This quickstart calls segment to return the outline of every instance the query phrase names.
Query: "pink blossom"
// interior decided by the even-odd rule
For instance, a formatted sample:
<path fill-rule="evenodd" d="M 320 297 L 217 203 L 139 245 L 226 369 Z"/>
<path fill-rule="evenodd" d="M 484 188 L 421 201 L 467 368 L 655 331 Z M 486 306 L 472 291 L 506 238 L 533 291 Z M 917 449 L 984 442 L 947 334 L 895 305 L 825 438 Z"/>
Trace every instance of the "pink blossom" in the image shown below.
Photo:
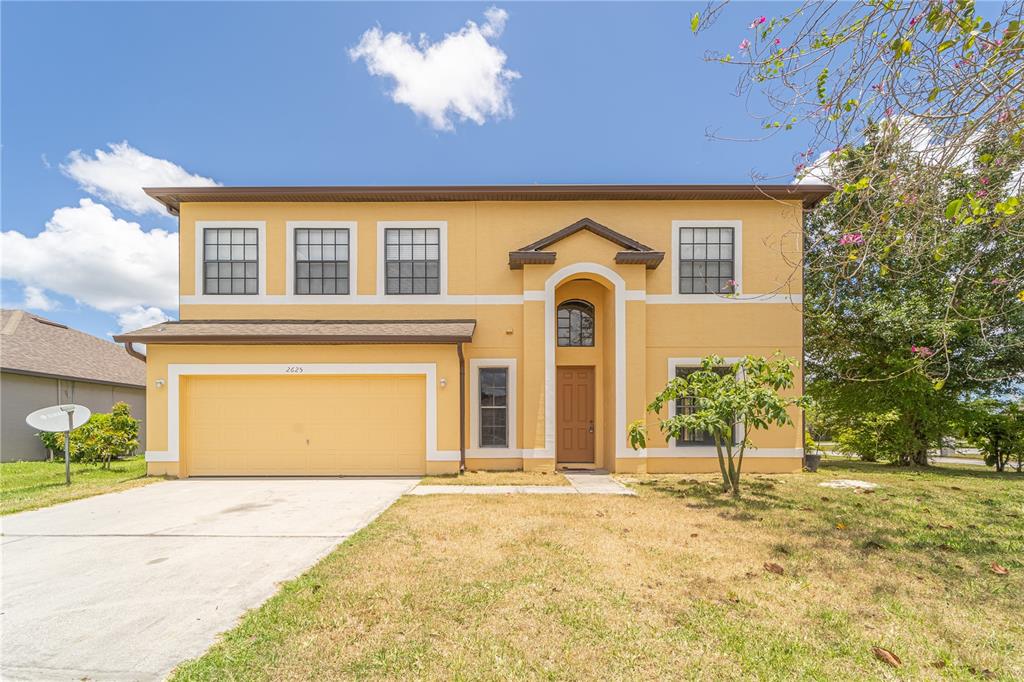
<path fill-rule="evenodd" d="M 996 277 L 991 280 L 991 284 L 997 286 L 1004 285 L 1008 283 L 1008 279 L 1001 277 Z"/>
<path fill-rule="evenodd" d="M 1003 110 L 999 115 L 997 119 L 999 123 L 1004 123 L 1010 120 L 1010 112 Z"/>
<path fill-rule="evenodd" d="M 773 42 L 773 43 L 775 46 L 779 46 L 781 43 L 781 39 L 777 38 L 775 38 Z"/>
<path fill-rule="evenodd" d="M 982 197 L 981 198 L 987 197 L 989 193 L 988 192 L 987 190 L 981 190 L 976 193 L 977 198 L 978 197 Z"/>
<path fill-rule="evenodd" d="M 990 181 L 989 182 L 989 178 L 985 177 L 980 177 L 979 182 L 984 185 L 988 185 Z"/>
<path fill-rule="evenodd" d="M 911 27 L 915 26 L 918 21 L 919 21 L 919 17 L 914 17 L 910 20 L 909 24 Z"/>
<path fill-rule="evenodd" d="M 749 26 L 750 29 L 753 29 L 762 24 L 766 23 L 766 16 L 761 16 L 754 19 Z"/>
<path fill-rule="evenodd" d="M 911 345 L 911 352 L 921 358 L 924 359 L 934 355 L 934 351 L 929 348 L 930 347 Z"/>
<path fill-rule="evenodd" d="M 744 38 L 739 44 L 739 48 L 741 51 L 745 51 L 749 49 L 750 45 L 750 41 L 748 39 Z"/>
<path fill-rule="evenodd" d="M 885 111 L 885 115 L 887 118 L 891 118 L 893 114 L 893 107 L 889 106 L 890 107 L 887 107 Z"/>
<path fill-rule="evenodd" d="M 864 236 L 860 233 L 848 233 L 841 236 L 839 244 L 844 246 L 849 245 L 858 245 L 864 243 Z"/>

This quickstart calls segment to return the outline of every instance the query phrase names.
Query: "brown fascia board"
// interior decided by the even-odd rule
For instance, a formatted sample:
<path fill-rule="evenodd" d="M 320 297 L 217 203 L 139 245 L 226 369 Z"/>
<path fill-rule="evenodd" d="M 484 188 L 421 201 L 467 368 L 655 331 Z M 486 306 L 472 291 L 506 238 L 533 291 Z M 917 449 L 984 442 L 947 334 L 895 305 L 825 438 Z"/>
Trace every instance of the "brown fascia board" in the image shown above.
<path fill-rule="evenodd" d="M 509 254 L 509 265 L 510 269 L 522 269 L 525 264 L 552 264 L 556 262 L 556 253 L 548 251 L 511 251 Z"/>
<path fill-rule="evenodd" d="M 618 245 L 625 249 L 637 251 L 652 251 L 651 248 L 616 231 L 589 218 L 584 218 L 517 250 L 518 252 L 540 251 L 577 232 L 585 229 Z"/>
<path fill-rule="evenodd" d="M 156 335 L 152 336 L 133 336 L 123 340 L 136 343 L 155 344 L 185 344 L 202 345 L 206 344 L 217 345 L 227 344 L 248 345 L 270 345 L 274 344 L 295 345 L 342 344 L 448 344 L 472 341 L 472 335 L 432 336 L 393 336 L 389 335 L 369 336 L 284 335 L 272 336 L 234 335 L 184 336 Z M 124 342 L 116 337 L 119 342 Z"/>
<path fill-rule="evenodd" d="M 810 209 L 835 190 L 827 185 L 788 184 L 596 185 L 566 184 L 560 185 L 402 186 L 306 186 L 246 187 L 177 187 L 143 188 L 147 194 L 165 206 L 170 214 L 178 215 L 181 203 L 198 202 L 435 202 L 492 201 L 679 200 L 800 200 L 804 209 Z"/>
<path fill-rule="evenodd" d="M 621 251 L 616 254 L 615 261 L 618 264 L 645 264 L 647 269 L 656 269 L 664 259 L 664 252 L 656 251 L 648 251 L 644 252 L 632 251 Z"/>

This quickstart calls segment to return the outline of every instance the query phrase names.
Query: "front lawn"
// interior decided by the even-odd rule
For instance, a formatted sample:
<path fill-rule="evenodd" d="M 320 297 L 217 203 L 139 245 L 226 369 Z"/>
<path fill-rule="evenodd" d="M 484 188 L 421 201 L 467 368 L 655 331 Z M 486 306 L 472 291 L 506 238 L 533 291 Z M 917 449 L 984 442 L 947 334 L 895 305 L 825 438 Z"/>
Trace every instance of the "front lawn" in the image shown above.
<path fill-rule="evenodd" d="M 1024 476 L 947 467 L 930 471 L 897 470 L 883 465 L 828 461 L 817 474 L 748 476 L 745 497 L 739 504 L 718 495 L 713 476 L 629 476 L 639 496 L 408 496 L 241 622 L 203 657 L 178 667 L 174 680 L 437 679 L 878 679 L 1024 679 L 1024 629 L 1020 597 L 1024 584 Z M 860 478 L 883 486 L 873 493 L 821 488 L 817 484 L 830 478 Z M 903 668 L 892 669 L 873 655 L 872 646 L 885 648 L 902 658 Z M 782 576 L 765 568 L 766 562 L 781 567 Z"/>
<path fill-rule="evenodd" d="M 468 471 L 460 475 L 438 476 L 425 476 L 419 485 L 524 485 L 565 486 L 569 485 L 568 481 L 561 473 L 552 472 L 498 471 L 494 472 L 474 471 Z"/>
<path fill-rule="evenodd" d="M 110 469 L 103 469 L 97 464 L 71 463 L 71 486 L 65 485 L 65 470 L 63 460 L 58 461 L 12 462 L 0 464 L 0 514 L 9 514 L 38 508 L 104 493 L 122 490 L 162 480 L 158 478 L 146 478 L 146 464 L 142 456 L 112 462 Z"/>

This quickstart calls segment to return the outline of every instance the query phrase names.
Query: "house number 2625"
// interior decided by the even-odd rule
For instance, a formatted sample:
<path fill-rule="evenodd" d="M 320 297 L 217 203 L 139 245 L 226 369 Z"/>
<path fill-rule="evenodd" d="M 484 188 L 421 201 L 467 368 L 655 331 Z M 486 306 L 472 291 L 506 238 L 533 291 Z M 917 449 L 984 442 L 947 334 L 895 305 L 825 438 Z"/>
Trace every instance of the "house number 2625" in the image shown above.
<path fill-rule="evenodd" d="M 288 373 L 303 373 L 303 367 L 299 366 L 287 366 L 285 372 Z"/>

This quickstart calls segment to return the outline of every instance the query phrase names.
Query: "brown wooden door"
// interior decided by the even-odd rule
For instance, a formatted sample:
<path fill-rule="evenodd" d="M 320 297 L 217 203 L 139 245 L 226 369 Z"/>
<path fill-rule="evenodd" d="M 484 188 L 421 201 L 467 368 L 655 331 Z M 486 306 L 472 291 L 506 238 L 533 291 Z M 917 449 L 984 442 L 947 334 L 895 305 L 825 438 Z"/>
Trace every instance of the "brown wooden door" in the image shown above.
<path fill-rule="evenodd" d="M 595 408 L 595 373 L 593 367 L 557 367 L 557 463 L 593 463 L 595 459 L 595 427 L 594 420 Z"/>

